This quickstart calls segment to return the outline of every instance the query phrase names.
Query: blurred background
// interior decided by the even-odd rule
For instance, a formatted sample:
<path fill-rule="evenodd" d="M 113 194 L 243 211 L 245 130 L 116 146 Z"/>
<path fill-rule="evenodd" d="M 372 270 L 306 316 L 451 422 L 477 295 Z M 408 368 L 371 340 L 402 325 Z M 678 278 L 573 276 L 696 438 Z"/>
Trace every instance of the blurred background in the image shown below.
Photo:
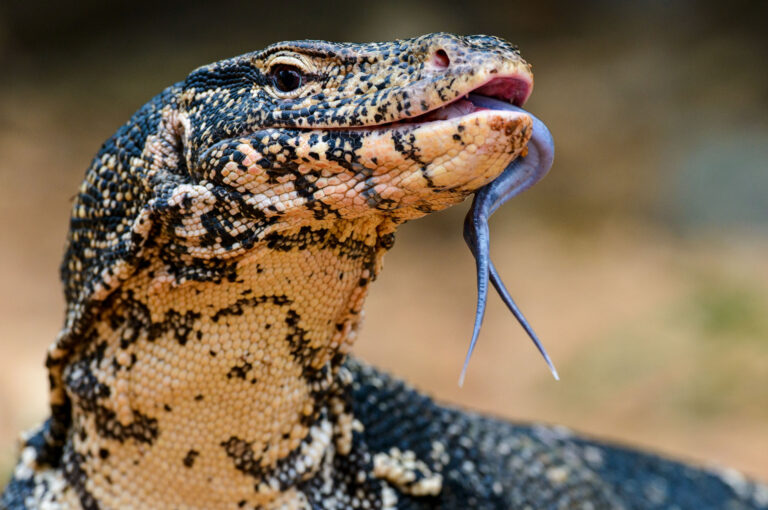
<path fill-rule="evenodd" d="M 441 400 L 516 420 L 561 423 L 583 433 L 701 463 L 728 465 L 768 481 L 768 30 L 768 3 L 743 1 L 534 1 L 332 2 L 267 1 L 167 2 L 140 0 L 60 2 L 5 0 L 0 6 L 0 418 L 0 485 L 11 471 L 17 433 L 38 423 L 47 413 L 43 354 L 62 322 L 63 299 L 57 274 L 72 198 L 87 165 L 101 143 L 143 103 L 199 65 L 257 49 L 275 41 L 300 38 L 358 41 L 388 40 L 436 31 L 496 34 L 517 43 L 534 68 L 537 86 L 527 107 L 547 123 L 556 139 L 557 155 L 551 174 L 531 191 L 510 202 L 495 215 L 491 224 L 493 257 L 500 272 L 552 355 L 563 380 L 555 383 L 531 343 L 494 295 L 464 389 L 456 383 L 472 328 L 475 294 L 474 265 L 460 233 L 467 204 L 404 226 L 368 301 L 366 322 L 356 348 L 358 355 L 408 380 Z"/>

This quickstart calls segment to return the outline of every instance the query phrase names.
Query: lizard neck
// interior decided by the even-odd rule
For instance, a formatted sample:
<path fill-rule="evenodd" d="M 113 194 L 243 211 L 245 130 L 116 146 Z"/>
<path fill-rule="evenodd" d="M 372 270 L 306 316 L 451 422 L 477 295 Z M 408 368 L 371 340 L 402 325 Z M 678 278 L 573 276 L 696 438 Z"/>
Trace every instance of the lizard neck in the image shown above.
<path fill-rule="evenodd" d="M 215 508 L 224 502 L 257 505 L 275 505 L 281 491 L 313 476 L 330 455 L 348 453 L 355 420 L 345 413 L 343 359 L 353 341 L 370 281 L 377 275 L 383 253 L 391 244 L 393 228 L 371 219 L 354 223 L 331 222 L 275 233 L 230 266 L 226 276 L 208 281 L 182 281 L 160 256 L 153 257 L 111 297 L 90 334 L 89 348 L 72 359 L 63 373 L 67 393 L 72 402 L 72 433 L 64 455 L 64 473 L 86 473 L 87 488 L 72 482 L 81 500 L 90 493 L 109 507 L 138 506 L 148 508 L 179 506 Z"/>

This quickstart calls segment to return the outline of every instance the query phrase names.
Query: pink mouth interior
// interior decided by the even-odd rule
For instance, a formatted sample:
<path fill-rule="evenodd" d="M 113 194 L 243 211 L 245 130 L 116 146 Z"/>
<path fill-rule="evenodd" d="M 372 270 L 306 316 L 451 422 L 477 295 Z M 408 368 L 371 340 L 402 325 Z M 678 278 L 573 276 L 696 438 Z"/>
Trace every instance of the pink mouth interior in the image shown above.
<path fill-rule="evenodd" d="M 532 86 L 531 82 L 515 77 L 506 77 L 504 78 L 497 78 L 480 87 L 473 92 L 477 94 L 503 100 L 521 108 L 532 92 Z"/>

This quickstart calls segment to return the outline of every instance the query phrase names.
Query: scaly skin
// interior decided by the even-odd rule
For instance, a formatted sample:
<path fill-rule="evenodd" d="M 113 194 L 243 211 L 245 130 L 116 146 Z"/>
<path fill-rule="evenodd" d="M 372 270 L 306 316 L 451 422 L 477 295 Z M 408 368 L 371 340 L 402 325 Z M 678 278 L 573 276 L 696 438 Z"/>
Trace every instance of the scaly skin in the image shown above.
<path fill-rule="evenodd" d="M 499 77 L 524 85 L 532 83 L 529 67 L 510 44 L 495 37 L 434 34 L 410 40 L 358 45 L 308 41 L 284 43 L 198 69 L 150 101 L 100 149 L 75 200 L 62 274 L 68 303 L 64 328 L 49 352 L 52 418 L 27 436 L 14 476 L 2 499 L 2 508 L 210 508 L 673 508 L 759 508 L 762 489 L 746 482 L 736 488 L 714 475 L 655 458 L 581 441 L 549 427 L 525 428 L 447 409 L 346 356 L 359 328 L 364 299 L 399 224 L 457 203 L 498 176 L 525 149 L 532 121 L 523 113 L 492 110 L 474 111 L 461 101 L 417 122 L 406 120 L 432 111 L 477 90 L 522 103 L 530 88 L 481 87 Z M 276 79 L 285 68 L 300 73 L 300 86 L 293 88 Z"/>

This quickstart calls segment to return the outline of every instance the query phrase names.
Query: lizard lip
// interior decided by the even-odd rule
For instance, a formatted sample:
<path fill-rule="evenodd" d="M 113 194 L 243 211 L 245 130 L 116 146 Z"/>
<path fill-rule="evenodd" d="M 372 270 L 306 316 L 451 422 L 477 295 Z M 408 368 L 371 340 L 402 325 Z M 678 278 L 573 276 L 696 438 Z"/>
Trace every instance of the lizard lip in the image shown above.
<path fill-rule="evenodd" d="M 458 97 L 423 114 L 393 122 L 387 125 L 410 124 L 419 124 L 428 122 L 448 120 L 484 110 L 494 109 L 487 106 L 479 106 L 469 99 L 470 94 L 488 97 L 500 100 L 518 107 L 522 106 L 531 94 L 533 83 L 530 76 L 518 75 L 496 77 Z"/>

